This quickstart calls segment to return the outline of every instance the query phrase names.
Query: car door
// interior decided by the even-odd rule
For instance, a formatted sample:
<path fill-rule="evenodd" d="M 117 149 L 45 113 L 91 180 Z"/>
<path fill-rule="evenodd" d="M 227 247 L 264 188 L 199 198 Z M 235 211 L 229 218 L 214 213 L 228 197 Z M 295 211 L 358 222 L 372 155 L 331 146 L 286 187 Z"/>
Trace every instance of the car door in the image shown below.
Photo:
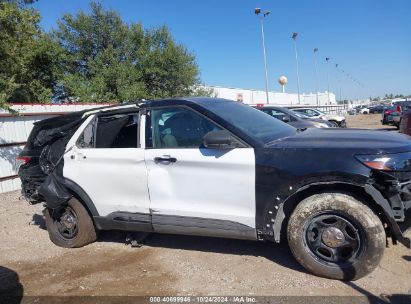
<path fill-rule="evenodd" d="M 145 158 L 148 171 L 148 183 L 153 227 L 155 231 L 161 232 L 205 235 L 255 239 L 255 164 L 254 149 L 247 146 L 225 150 L 207 149 L 202 146 L 202 139 L 204 135 L 213 130 L 221 130 L 221 127 L 201 114 L 186 107 L 168 107 L 164 108 L 153 109 L 147 112 L 147 125 Z"/>
<path fill-rule="evenodd" d="M 106 114 L 102 116 L 90 116 L 76 132 L 68 144 L 65 152 L 63 174 L 65 178 L 72 180 L 84 190 L 93 202 L 100 216 L 105 216 L 115 212 L 124 212 L 149 214 L 149 199 L 147 185 L 147 173 L 144 158 L 144 150 L 138 146 L 139 114 L 135 112 L 122 114 Z"/>

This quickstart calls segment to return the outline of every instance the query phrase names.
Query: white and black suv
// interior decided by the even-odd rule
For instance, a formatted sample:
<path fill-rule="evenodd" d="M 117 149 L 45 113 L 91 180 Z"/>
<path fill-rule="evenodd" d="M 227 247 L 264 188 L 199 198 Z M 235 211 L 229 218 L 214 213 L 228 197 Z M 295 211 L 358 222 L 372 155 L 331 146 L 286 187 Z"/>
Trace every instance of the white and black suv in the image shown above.
<path fill-rule="evenodd" d="M 258 110 L 234 101 L 205 98 L 179 98 L 128 104 L 83 111 L 44 120 L 36 124 L 18 161 L 24 196 L 32 203 L 44 202 L 47 228 L 52 242 L 62 247 L 80 247 L 96 240 L 98 230 L 120 230 L 195 235 L 278 242 L 286 239 L 296 259 L 313 274 L 335 279 L 354 280 L 368 274 L 378 265 L 386 245 L 386 236 L 409 247 L 411 241 L 402 234 L 410 225 L 411 195 L 409 190 L 411 177 L 411 142 L 408 136 L 392 133 L 343 129 L 312 129 L 302 132 Z"/>

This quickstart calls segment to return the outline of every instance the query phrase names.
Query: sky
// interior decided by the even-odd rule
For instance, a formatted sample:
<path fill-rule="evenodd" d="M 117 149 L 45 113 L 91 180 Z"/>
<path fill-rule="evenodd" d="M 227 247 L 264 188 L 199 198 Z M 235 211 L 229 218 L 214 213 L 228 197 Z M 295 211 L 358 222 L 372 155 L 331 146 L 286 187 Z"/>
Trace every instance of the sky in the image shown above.
<path fill-rule="evenodd" d="M 265 84 L 260 21 L 253 11 L 257 7 L 272 12 L 263 20 L 264 24 L 268 69 L 268 90 L 281 91 L 278 79 L 282 74 L 288 78 L 286 92 L 297 92 L 297 72 L 293 41 L 291 37 L 292 32 L 299 32 L 296 42 L 299 62 L 300 93 L 316 92 L 316 82 L 315 62 L 313 49 L 318 48 L 317 56 L 318 64 L 318 83 L 319 91 L 326 91 L 329 83 L 330 91 L 343 99 L 352 99 L 382 96 L 387 93 L 411 95 L 411 0 L 345 0 L 341 1 L 323 0 L 270 0 L 128 0 L 101 0 L 104 7 L 116 10 L 126 23 L 141 23 L 144 27 L 149 28 L 168 25 L 175 39 L 195 54 L 200 69 L 202 82 L 207 85 L 264 90 Z M 47 31 L 56 28 L 57 20 L 67 13 L 74 14 L 80 10 L 89 12 L 89 2 L 78 0 L 40 0 L 33 6 L 40 11 L 42 17 L 41 26 Z M 342 73 L 343 70 L 363 85 L 359 85 Z M 327 66 L 326 57 L 330 58 Z"/>

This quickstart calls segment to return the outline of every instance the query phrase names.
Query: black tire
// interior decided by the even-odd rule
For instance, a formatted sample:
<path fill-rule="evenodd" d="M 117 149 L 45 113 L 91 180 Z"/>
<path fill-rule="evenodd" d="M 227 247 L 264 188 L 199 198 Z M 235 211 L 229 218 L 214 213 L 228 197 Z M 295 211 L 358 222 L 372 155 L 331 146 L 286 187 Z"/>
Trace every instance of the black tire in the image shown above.
<path fill-rule="evenodd" d="M 56 211 L 46 208 L 44 213 L 45 215 L 45 220 L 50 239 L 55 244 L 58 246 L 68 248 L 75 248 L 82 247 L 97 240 L 97 233 L 92 220 L 85 207 L 77 199 L 73 198 L 68 201 L 67 207 L 60 211 Z"/>
<path fill-rule="evenodd" d="M 339 126 L 338 122 L 333 120 L 329 120 L 329 122 L 333 124 L 333 127 L 338 128 Z"/>
<path fill-rule="evenodd" d="M 287 230 L 288 243 L 294 256 L 301 265 L 309 271 L 316 275 L 332 279 L 345 280 L 356 280 L 372 272 L 378 265 L 383 255 L 386 244 L 386 237 L 382 222 L 370 208 L 348 194 L 340 193 L 322 193 L 308 197 L 299 203 L 289 219 Z"/>

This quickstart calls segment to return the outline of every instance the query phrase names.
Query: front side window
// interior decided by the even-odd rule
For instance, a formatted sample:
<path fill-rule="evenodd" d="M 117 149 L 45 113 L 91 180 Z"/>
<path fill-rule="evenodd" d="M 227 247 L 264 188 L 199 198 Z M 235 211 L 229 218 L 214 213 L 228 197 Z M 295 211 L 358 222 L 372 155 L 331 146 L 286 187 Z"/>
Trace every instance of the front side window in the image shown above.
<path fill-rule="evenodd" d="M 259 110 L 244 104 L 233 101 L 229 101 L 221 99 L 215 99 L 217 100 L 202 103 L 202 105 L 205 109 L 218 116 L 242 132 L 249 137 L 263 144 L 266 144 L 274 140 L 295 134 L 296 130 L 295 128 L 266 114 Z"/>
<path fill-rule="evenodd" d="M 172 108 L 155 109 L 150 112 L 151 120 L 151 136 L 148 136 L 153 148 L 198 148 L 202 146 L 202 142 L 204 135 L 211 131 L 217 130 L 221 130 L 221 128 L 203 116 L 183 107 L 176 107 Z"/>

